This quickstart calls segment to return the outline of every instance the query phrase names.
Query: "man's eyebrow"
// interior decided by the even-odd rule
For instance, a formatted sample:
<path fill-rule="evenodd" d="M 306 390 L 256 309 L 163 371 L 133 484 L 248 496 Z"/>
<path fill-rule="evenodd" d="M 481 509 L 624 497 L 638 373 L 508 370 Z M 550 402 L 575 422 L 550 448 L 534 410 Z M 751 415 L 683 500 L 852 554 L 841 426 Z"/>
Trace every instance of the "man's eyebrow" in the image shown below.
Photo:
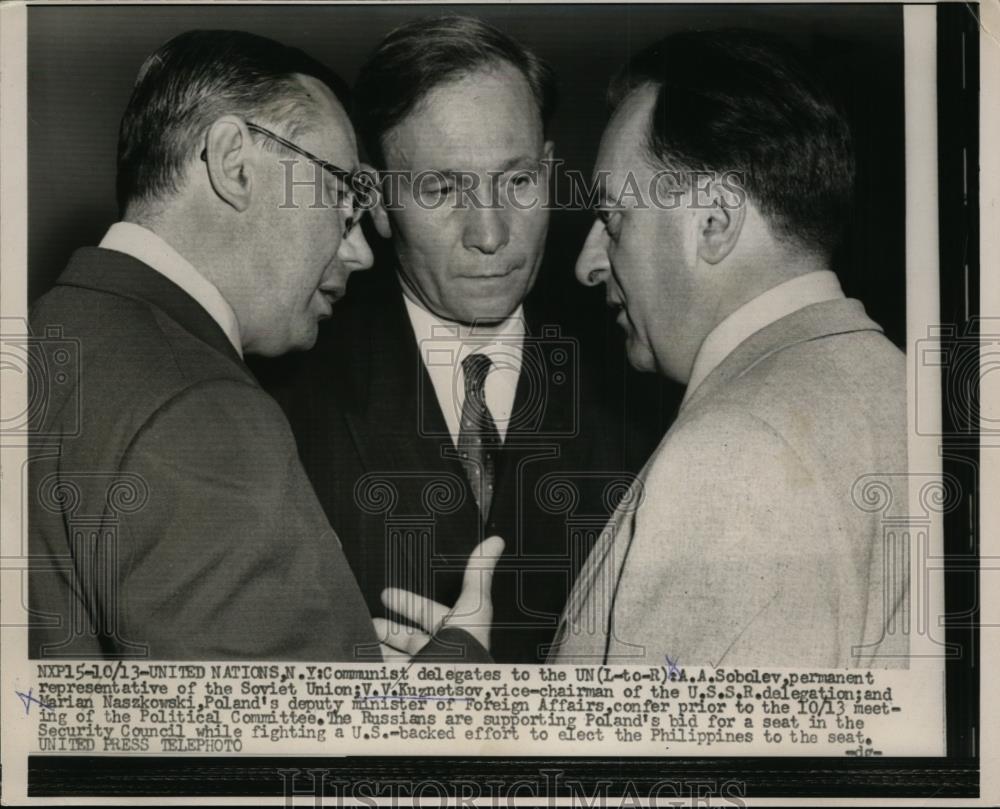
<path fill-rule="evenodd" d="M 504 173 L 516 168 L 525 169 L 537 168 L 540 164 L 540 159 L 531 155 L 526 154 L 510 158 L 501 163 L 499 168 L 487 170 L 486 175 Z M 449 178 L 460 177 L 478 173 L 477 171 L 450 166 L 437 169 L 429 169 L 431 173 L 444 175 Z"/>
<path fill-rule="evenodd" d="M 534 156 L 525 154 L 510 158 L 501 165 L 501 171 L 505 172 L 515 168 L 536 168 L 540 163 L 539 159 Z"/>
<path fill-rule="evenodd" d="M 593 209 L 607 209 L 615 206 L 608 194 L 606 188 L 602 187 L 598 192 L 595 200 L 593 204 Z"/>

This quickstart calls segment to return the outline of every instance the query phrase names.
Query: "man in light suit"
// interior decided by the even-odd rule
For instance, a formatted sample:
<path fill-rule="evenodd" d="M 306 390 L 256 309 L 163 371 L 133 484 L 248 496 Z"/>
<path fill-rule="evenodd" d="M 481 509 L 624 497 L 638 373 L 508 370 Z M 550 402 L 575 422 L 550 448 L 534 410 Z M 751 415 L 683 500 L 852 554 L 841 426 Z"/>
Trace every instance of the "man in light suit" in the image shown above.
<path fill-rule="evenodd" d="M 337 76 L 302 52 L 240 31 L 193 31 L 176 37 L 145 61 L 121 123 L 118 158 L 118 191 L 124 220 L 112 226 L 98 248 L 79 249 L 53 289 L 34 305 L 30 324 L 37 335 L 55 332 L 79 350 L 79 374 L 74 384 L 55 384 L 37 413 L 30 455 L 30 655 L 34 657 L 138 657 L 184 659 L 380 660 L 379 638 L 359 588 L 301 466 L 291 431 L 278 405 L 262 390 L 243 362 L 244 352 L 272 355 L 309 348 L 352 272 L 370 267 L 373 257 L 357 225 L 359 197 L 367 192 Z M 430 649 L 452 660 L 485 659 L 483 628 L 475 630 L 477 640 L 449 626 Z M 483 581 L 470 583 L 468 602 L 483 604 L 494 553 L 485 548 Z M 394 644 L 413 654 L 430 638 L 413 634 Z M 431 632 L 442 625 L 440 610 L 425 626 Z M 35 370 L 46 373 L 44 348 Z"/>
<path fill-rule="evenodd" d="M 372 210 L 380 235 L 392 239 L 392 257 L 351 281 L 350 294 L 321 332 L 315 349 L 260 372 L 262 381 L 286 409 L 307 471 L 373 611 L 385 586 L 403 587 L 449 605 L 458 596 L 465 563 L 481 536 L 500 535 L 507 544 L 493 583 L 494 626 L 492 651 L 497 662 L 543 662 L 573 581 L 597 533 L 631 479 L 602 391 L 579 344 L 531 293 L 540 272 L 547 231 L 551 143 L 545 136 L 555 97 L 552 71 L 527 48 L 477 18 L 448 16 L 418 19 L 388 34 L 361 69 L 355 89 L 357 125 L 372 161 L 382 174 L 386 207 Z"/>
<path fill-rule="evenodd" d="M 900 625 L 908 595 L 905 555 L 884 540 L 882 523 L 861 494 L 864 476 L 907 472 L 904 356 L 865 314 L 861 303 L 844 297 L 829 260 L 851 198 L 854 171 L 848 128 L 832 104 L 783 45 L 743 31 L 673 34 L 637 55 L 611 86 L 613 113 L 602 140 L 594 175 L 605 187 L 595 223 L 578 260 L 577 278 L 586 285 L 602 284 L 627 338 L 628 359 L 637 368 L 665 375 L 688 386 L 679 415 L 595 548 L 573 592 L 550 659 L 555 662 L 647 662 L 685 666 L 905 667 L 908 644 Z M 906 485 L 889 483 L 893 503 L 905 513 Z"/>

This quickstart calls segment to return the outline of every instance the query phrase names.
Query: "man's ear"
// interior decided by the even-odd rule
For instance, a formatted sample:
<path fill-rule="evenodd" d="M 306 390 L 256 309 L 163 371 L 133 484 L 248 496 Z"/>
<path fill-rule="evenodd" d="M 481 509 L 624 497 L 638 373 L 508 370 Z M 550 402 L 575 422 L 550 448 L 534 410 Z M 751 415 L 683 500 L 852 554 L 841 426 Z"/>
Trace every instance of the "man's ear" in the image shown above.
<path fill-rule="evenodd" d="M 376 230 L 381 237 L 387 239 L 392 237 L 391 225 L 385 205 L 385 188 L 390 182 L 384 179 L 378 189 L 374 203 L 371 209 L 371 214 Z"/>
<path fill-rule="evenodd" d="M 738 242 L 746 218 L 746 206 L 740 200 L 734 200 L 733 195 L 719 183 L 713 183 L 708 189 L 708 194 L 704 198 L 708 204 L 700 213 L 699 218 L 698 256 L 708 264 L 718 264 L 730 254 Z"/>
<path fill-rule="evenodd" d="M 235 116 L 222 116 L 211 125 L 206 135 L 205 149 L 203 153 L 209 179 L 213 189 L 219 198 L 239 212 L 245 211 L 250 204 L 253 182 L 253 168 L 249 158 L 248 148 L 251 144 L 249 133 L 243 121 Z"/>
<path fill-rule="evenodd" d="M 541 164 L 542 167 L 541 178 L 546 181 L 550 181 L 553 175 L 554 163 L 553 165 L 554 147 L 554 141 L 546 141 L 543 146 L 543 150 Z"/>

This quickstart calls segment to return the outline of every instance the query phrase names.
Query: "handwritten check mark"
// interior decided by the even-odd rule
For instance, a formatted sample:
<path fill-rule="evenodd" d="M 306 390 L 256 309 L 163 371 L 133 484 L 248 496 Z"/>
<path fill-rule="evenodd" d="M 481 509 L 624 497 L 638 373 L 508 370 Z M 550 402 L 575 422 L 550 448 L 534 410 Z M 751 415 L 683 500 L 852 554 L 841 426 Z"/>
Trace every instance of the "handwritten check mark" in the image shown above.
<path fill-rule="evenodd" d="M 15 690 L 16 695 L 20 698 L 25 707 L 25 716 L 29 715 L 31 704 L 35 703 L 44 708 L 49 710 L 53 710 L 54 706 L 45 704 L 40 698 L 33 696 L 33 688 L 30 688 L 27 694 Z"/>
<path fill-rule="evenodd" d="M 668 677 L 676 675 L 680 676 L 681 673 L 677 665 L 679 659 L 677 660 L 672 660 L 668 655 L 664 655 L 668 668 Z"/>

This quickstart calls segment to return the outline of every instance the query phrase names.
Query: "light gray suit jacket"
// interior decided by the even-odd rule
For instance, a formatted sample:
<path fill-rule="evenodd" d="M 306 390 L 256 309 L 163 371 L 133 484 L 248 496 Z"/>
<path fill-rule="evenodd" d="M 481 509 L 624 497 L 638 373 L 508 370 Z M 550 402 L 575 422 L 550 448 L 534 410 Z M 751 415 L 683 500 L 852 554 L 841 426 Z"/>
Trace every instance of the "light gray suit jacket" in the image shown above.
<path fill-rule="evenodd" d="M 905 360 L 855 299 L 841 299 L 808 306 L 764 328 L 745 340 L 689 395 L 674 423 L 595 547 L 576 584 L 549 659 L 556 663 L 673 663 L 679 666 L 904 667 L 909 643 L 901 622 L 908 599 L 906 541 L 884 518 L 887 501 L 895 514 L 906 514 L 907 428 Z M 870 497 L 874 484 L 882 499 Z"/>

